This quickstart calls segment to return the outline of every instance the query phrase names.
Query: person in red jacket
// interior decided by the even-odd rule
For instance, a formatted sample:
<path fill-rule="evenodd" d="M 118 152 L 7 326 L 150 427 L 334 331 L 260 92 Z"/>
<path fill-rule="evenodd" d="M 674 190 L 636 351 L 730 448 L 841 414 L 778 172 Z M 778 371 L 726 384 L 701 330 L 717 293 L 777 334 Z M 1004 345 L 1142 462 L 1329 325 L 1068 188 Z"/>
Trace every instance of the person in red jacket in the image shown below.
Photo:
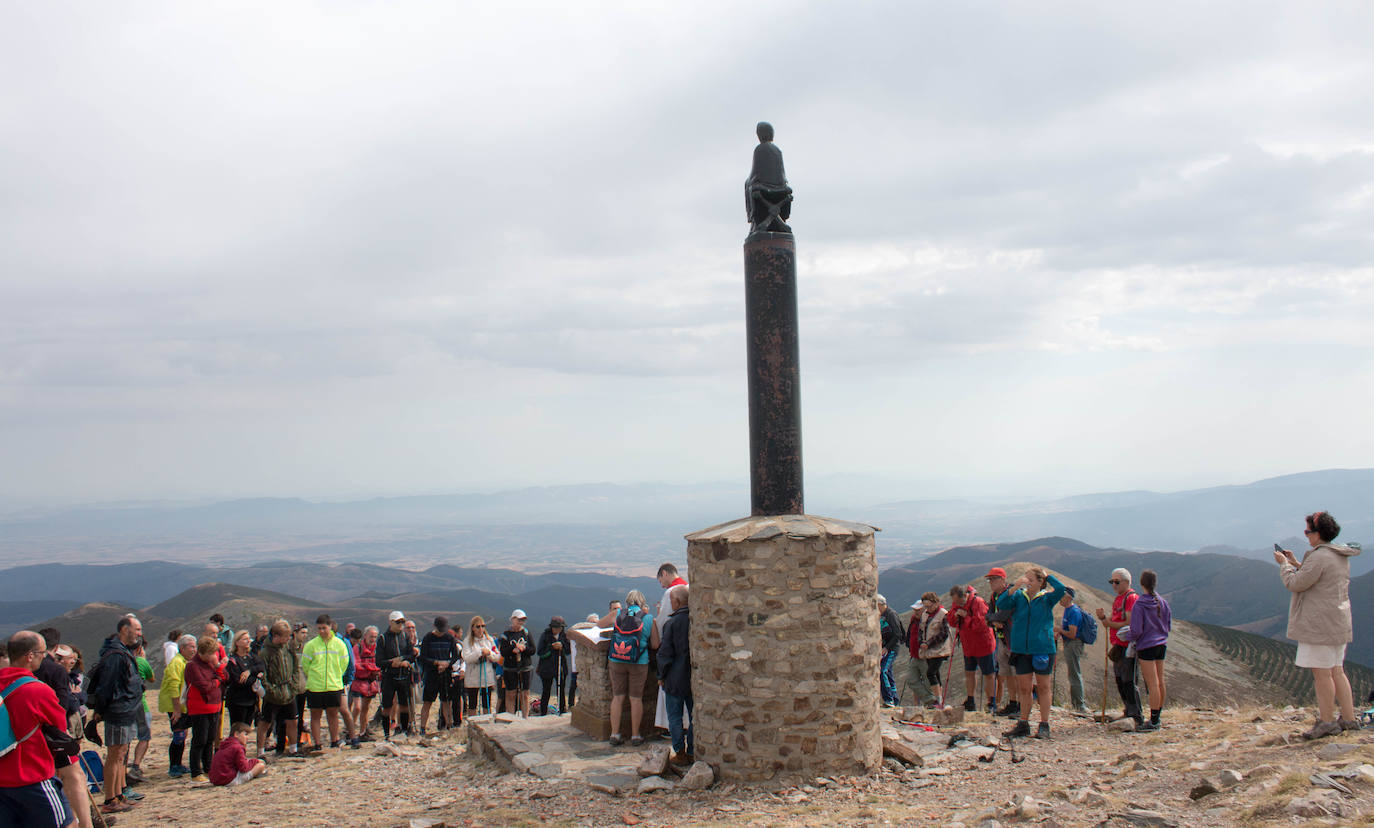
<path fill-rule="evenodd" d="M 214 730 L 218 723 L 222 706 L 222 666 L 218 655 L 221 646 L 216 638 L 206 635 L 198 640 L 196 657 L 186 664 L 184 672 L 186 703 L 192 735 L 190 765 L 193 782 L 204 782 L 212 759 Z"/>
<path fill-rule="evenodd" d="M 987 604 L 977 594 L 972 586 L 956 585 L 950 589 L 951 607 L 948 625 L 955 630 L 963 653 L 966 696 L 963 708 L 967 711 L 977 710 L 975 698 L 977 672 L 982 672 L 988 711 L 993 712 L 996 708 L 996 639 L 986 620 Z"/>
<path fill-rule="evenodd" d="M 267 772 L 267 765 L 262 759 L 249 759 L 246 753 L 245 742 L 248 733 L 252 731 L 252 726 L 244 722 L 235 722 L 231 727 L 231 735 L 222 741 L 220 747 L 214 754 L 210 767 L 209 779 L 215 786 L 228 786 L 239 785 L 261 776 Z"/>
<path fill-rule="evenodd" d="M 48 653 L 42 636 L 28 631 L 21 631 L 10 637 L 6 646 L 10 666 L 0 669 L 0 691 L 17 743 L 14 748 L 0 757 L 0 824 L 41 828 L 63 828 L 77 821 L 56 777 L 55 763 L 42 731 L 44 724 L 65 732 L 67 728 L 67 717 L 52 688 L 34 677 L 32 668 L 40 664 Z"/>

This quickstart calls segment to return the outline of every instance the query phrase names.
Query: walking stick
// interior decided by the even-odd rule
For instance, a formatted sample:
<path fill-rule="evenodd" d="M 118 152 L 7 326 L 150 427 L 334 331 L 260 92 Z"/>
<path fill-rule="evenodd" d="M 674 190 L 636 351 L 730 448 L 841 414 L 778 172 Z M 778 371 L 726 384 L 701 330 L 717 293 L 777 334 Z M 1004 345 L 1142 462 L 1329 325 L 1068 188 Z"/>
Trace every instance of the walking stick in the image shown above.
<path fill-rule="evenodd" d="M 1107 702 L 1108 686 L 1110 679 L 1110 672 L 1109 645 L 1110 637 L 1108 636 L 1104 641 L 1104 677 L 1101 708 L 1102 707 L 1101 720 L 1105 726 L 1107 723 L 1107 715 L 1106 710 Z"/>
<path fill-rule="evenodd" d="M 949 687 L 949 683 L 952 677 L 952 668 L 954 660 L 953 652 L 955 644 L 959 643 L 959 636 L 957 630 L 952 645 L 947 667 L 946 678 L 942 688 L 940 700 L 940 708 L 943 709 L 947 698 Z M 971 695 L 968 691 L 966 687 L 966 695 Z"/>

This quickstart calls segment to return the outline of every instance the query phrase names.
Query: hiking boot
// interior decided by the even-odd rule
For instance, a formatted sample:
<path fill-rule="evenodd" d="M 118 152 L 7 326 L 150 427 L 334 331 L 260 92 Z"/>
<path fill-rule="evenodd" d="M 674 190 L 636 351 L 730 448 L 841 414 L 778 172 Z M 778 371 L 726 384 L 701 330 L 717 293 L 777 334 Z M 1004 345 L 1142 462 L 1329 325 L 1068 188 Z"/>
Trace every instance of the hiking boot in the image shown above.
<path fill-rule="evenodd" d="M 1007 703 L 1003 708 L 997 711 L 996 715 L 1006 717 L 1019 716 L 1020 710 L 1019 701 L 1013 700 Z"/>
<path fill-rule="evenodd" d="M 133 784 L 139 784 L 147 781 L 139 766 L 130 764 L 126 769 L 126 782 Z"/>
<path fill-rule="evenodd" d="M 1151 732 L 1159 730 L 1160 726 L 1157 722 L 1149 721 L 1136 722 L 1135 732 Z"/>
<path fill-rule="evenodd" d="M 1360 721 L 1341 718 L 1337 722 L 1343 732 L 1346 731 L 1358 731 L 1362 729 Z"/>
<path fill-rule="evenodd" d="M 356 750 L 361 749 L 361 741 L 359 737 L 355 737 L 349 740 L 349 745 L 351 748 Z"/>
<path fill-rule="evenodd" d="M 170 767 L 169 766 L 168 774 L 169 778 L 178 778 L 185 775 L 189 775 L 189 769 L 182 765 L 175 765 Z"/>
<path fill-rule="evenodd" d="M 1325 722 L 1318 721 L 1310 730 L 1306 731 L 1301 734 L 1302 738 L 1306 740 L 1313 740 L 1334 735 L 1338 735 L 1343 731 L 1340 725 L 1337 721 Z"/>
<path fill-rule="evenodd" d="M 134 806 L 130 803 L 124 802 L 118 799 L 111 799 L 105 801 L 100 807 L 100 811 L 102 815 L 123 813 L 133 810 Z"/>
<path fill-rule="evenodd" d="M 1047 740 L 1051 738 L 1050 733 L 1050 727 L 1048 722 L 1040 722 L 1038 725 L 1034 738 Z"/>
<path fill-rule="evenodd" d="M 977 706 L 974 698 L 970 696 L 966 698 L 963 708 L 966 712 L 972 712 L 976 711 Z"/>
<path fill-rule="evenodd" d="M 142 800 L 145 796 L 143 794 L 135 792 L 131 787 L 125 787 L 122 793 L 122 798 L 135 802 Z"/>
<path fill-rule="evenodd" d="M 1003 738 L 1021 738 L 1028 737 L 1032 734 L 1027 720 L 1019 720 L 1012 730 L 1003 732 Z"/>

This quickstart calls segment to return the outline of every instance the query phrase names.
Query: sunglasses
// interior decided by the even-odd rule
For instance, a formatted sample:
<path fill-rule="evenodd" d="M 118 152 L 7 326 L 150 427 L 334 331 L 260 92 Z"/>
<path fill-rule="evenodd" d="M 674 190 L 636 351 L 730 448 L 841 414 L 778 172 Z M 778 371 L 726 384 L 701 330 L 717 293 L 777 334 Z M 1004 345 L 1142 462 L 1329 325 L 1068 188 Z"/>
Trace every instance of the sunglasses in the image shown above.
<path fill-rule="evenodd" d="M 473 625 L 474 630 L 475 629 L 485 629 L 486 625 L 482 624 Z"/>
<path fill-rule="evenodd" d="M 1109 583 L 1113 585 L 1119 584 L 1124 582 L 1118 579 L 1109 579 Z"/>

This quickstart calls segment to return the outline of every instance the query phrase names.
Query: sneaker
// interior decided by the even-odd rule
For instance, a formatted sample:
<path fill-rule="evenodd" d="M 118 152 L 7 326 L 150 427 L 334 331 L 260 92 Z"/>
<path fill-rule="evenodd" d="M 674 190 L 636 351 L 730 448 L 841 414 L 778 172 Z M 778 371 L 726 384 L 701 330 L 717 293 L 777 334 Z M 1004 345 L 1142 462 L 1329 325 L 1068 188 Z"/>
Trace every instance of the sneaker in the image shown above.
<path fill-rule="evenodd" d="M 209 783 L 208 777 L 204 774 L 192 776 L 191 781 L 194 783 Z"/>
<path fill-rule="evenodd" d="M 1343 732 L 1346 731 L 1358 731 L 1362 729 L 1361 723 L 1357 720 L 1348 720 L 1341 717 L 1337 722 Z"/>
<path fill-rule="evenodd" d="M 134 806 L 130 803 L 124 802 L 119 799 L 111 799 L 104 802 L 100 807 L 100 811 L 102 815 L 123 813 L 132 810 Z"/>
<path fill-rule="evenodd" d="M 1035 734 L 1035 738 L 1040 739 L 1050 739 L 1050 725 L 1046 722 L 1040 722 L 1038 725 L 1037 730 Z"/>
<path fill-rule="evenodd" d="M 355 737 L 349 740 L 349 745 L 351 748 L 356 750 L 361 749 L 361 742 L 359 737 Z"/>
<path fill-rule="evenodd" d="M 1094 713 L 1085 706 L 1081 705 L 1072 709 L 1072 712 L 1077 715 L 1086 716 L 1092 716 Z"/>
<path fill-rule="evenodd" d="M 126 769 L 126 781 L 131 784 L 139 784 L 147 781 L 138 765 L 130 764 Z"/>
<path fill-rule="evenodd" d="M 639 736 L 633 736 L 630 741 L 631 746 L 637 747 L 643 745 L 644 741 L 643 737 Z"/>
<path fill-rule="evenodd" d="M 1343 731 L 1340 725 L 1337 721 L 1325 722 L 1318 721 L 1311 729 L 1301 734 L 1302 738 L 1308 740 L 1313 740 L 1334 735 L 1338 735 Z"/>
<path fill-rule="evenodd" d="M 179 765 L 169 767 L 168 774 L 169 778 L 178 778 L 189 773 L 189 770 Z"/>
<path fill-rule="evenodd" d="M 1159 723 L 1151 721 L 1142 721 L 1136 723 L 1135 732 L 1152 732 L 1160 729 Z"/>
<path fill-rule="evenodd" d="M 967 712 L 975 712 L 977 706 L 973 697 L 967 697 L 962 708 Z"/>
<path fill-rule="evenodd" d="M 1005 717 L 1014 716 L 1019 716 L 1020 708 L 1019 701 L 1012 700 L 1008 702 L 1004 707 L 996 712 L 996 715 Z"/>
<path fill-rule="evenodd" d="M 132 808 L 137 807 L 139 803 L 121 794 L 116 800 Z"/>
<path fill-rule="evenodd" d="M 1012 730 L 1003 732 L 1003 738 L 1021 738 L 1028 737 L 1032 734 L 1027 720 L 1019 720 Z"/>
<path fill-rule="evenodd" d="M 987 702 L 986 707 L 986 712 L 991 715 L 996 715 L 996 705 L 995 700 Z"/>
<path fill-rule="evenodd" d="M 335 741 L 331 741 L 330 746 L 331 749 L 339 749 L 340 745 L 340 741 L 336 740 Z"/>
<path fill-rule="evenodd" d="M 128 800 L 136 802 L 143 799 L 144 795 L 135 791 L 130 787 L 125 787 L 122 793 L 122 797 Z"/>
<path fill-rule="evenodd" d="M 609 739 L 609 745 L 613 747 L 618 747 L 624 744 L 624 738 L 619 734 L 612 734 Z"/>
<path fill-rule="evenodd" d="M 369 731 L 365 731 L 361 737 L 359 737 L 359 742 L 372 742 L 376 741 L 375 736 Z"/>

